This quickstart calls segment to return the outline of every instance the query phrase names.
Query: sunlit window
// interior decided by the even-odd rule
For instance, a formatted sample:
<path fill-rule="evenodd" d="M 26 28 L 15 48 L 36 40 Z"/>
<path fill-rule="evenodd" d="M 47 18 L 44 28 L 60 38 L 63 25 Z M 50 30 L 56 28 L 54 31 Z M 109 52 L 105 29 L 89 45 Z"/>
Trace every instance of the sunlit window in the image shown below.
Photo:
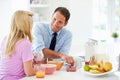
<path fill-rule="evenodd" d="M 108 42 L 109 42 L 108 46 L 109 46 L 108 50 L 112 58 L 110 59 L 114 59 L 113 56 L 117 56 L 120 52 L 120 43 L 119 45 L 120 41 L 120 0 L 93 0 L 93 21 L 92 19 L 93 29 L 92 34 L 93 38 L 97 39 L 98 40 L 103 40 L 103 39 L 107 41 Z M 115 37 L 113 38 L 112 34 L 115 33 L 113 32 L 118 33 L 117 43 L 116 45 L 115 39 L 116 39 Z M 114 53 L 116 54 L 113 54 Z"/>
<path fill-rule="evenodd" d="M 106 39 L 106 38 L 108 34 L 108 29 L 109 31 L 108 26 L 107 22 L 108 24 L 107 13 L 108 5 L 107 0 L 93 0 L 93 34 L 92 34 L 94 38 L 99 40 L 102 39 Z"/>
<path fill-rule="evenodd" d="M 120 35 L 120 0 L 115 0 L 115 10 L 116 8 L 115 13 L 115 31 L 119 33 Z"/>
<path fill-rule="evenodd" d="M 113 32 L 117 32 L 120 33 L 120 0 L 93 0 L 93 24 L 92 22 L 93 26 L 93 30 L 92 35 L 95 39 L 99 40 L 103 39 L 107 40 L 111 40 L 109 39 L 112 38 L 111 36 Z"/>

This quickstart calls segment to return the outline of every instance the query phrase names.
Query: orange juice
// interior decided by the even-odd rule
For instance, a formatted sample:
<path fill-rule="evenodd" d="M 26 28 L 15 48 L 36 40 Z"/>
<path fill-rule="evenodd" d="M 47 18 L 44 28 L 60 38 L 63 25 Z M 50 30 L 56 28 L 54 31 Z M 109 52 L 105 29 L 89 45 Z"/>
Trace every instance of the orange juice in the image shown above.
<path fill-rule="evenodd" d="M 36 73 L 36 78 L 44 78 L 45 76 L 45 69 L 44 64 L 37 64 L 33 67 L 35 67 Z"/>
<path fill-rule="evenodd" d="M 57 66 L 56 70 L 60 70 L 63 65 L 63 62 L 57 62 Z"/>
<path fill-rule="evenodd" d="M 37 72 L 36 73 L 36 78 L 44 78 L 45 76 L 45 72 L 39 71 Z"/>
<path fill-rule="evenodd" d="M 63 61 L 48 61 L 48 64 L 56 64 L 57 65 L 56 70 L 60 70 L 63 65 Z"/>

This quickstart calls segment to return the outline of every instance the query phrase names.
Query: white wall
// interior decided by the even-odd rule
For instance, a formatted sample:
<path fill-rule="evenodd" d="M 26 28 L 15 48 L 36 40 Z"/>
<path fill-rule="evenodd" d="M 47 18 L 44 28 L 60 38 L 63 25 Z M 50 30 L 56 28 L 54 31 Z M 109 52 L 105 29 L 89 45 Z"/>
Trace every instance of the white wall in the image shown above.
<path fill-rule="evenodd" d="M 84 50 L 84 46 L 85 42 L 89 39 L 87 38 L 90 38 L 92 30 L 92 0 L 70 0 L 70 6 L 71 14 L 71 18 L 69 22 L 69 28 L 73 33 L 73 43 L 71 48 L 71 52 L 73 52 L 70 54 L 76 54 L 83 55 L 83 53 L 80 53 Z"/>
<path fill-rule="evenodd" d="M 28 10 L 29 8 L 29 1 L 27 0 L 12 0 L 10 1 L 12 5 L 12 12 L 11 10 L 12 13 L 16 11 L 17 10 Z"/>
<path fill-rule="evenodd" d="M 0 41 L 2 39 L 3 35 L 4 35 L 8 32 L 9 28 L 10 17 L 11 13 L 11 9 L 12 5 L 11 7 L 11 2 L 7 0 L 1 0 L 0 3 L 0 7 L 1 5 L 0 10 Z"/>
<path fill-rule="evenodd" d="M 0 0 L 0 7 L 1 5 L 0 10 L 0 22 L 1 20 L 0 25 L 0 42 L 4 36 L 5 35 L 8 33 L 10 25 L 11 18 L 12 16 L 15 11 L 20 9 L 23 10 L 28 10 L 28 1 L 26 0 Z"/>

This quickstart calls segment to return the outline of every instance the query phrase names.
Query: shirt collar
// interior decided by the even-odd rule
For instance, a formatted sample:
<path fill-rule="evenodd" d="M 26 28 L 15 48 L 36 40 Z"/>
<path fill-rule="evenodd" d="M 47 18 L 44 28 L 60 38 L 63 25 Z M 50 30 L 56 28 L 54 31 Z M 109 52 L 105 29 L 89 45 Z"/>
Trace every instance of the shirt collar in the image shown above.
<path fill-rule="evenodd" d="M 51 28 L 51 26 L 49 26 L 50 35 L 52 35 L 54 33 Z M 62 29 L 56 33 L 58 34 L 56 35 L 59 35 Z"/>

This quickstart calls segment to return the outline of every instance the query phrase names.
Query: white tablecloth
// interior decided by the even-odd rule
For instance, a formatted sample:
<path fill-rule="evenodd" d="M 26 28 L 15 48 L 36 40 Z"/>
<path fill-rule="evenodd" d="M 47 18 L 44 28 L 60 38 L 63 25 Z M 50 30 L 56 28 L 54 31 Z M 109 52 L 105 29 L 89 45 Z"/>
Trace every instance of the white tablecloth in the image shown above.
<path fill-rule="evenodd" d="M 20 80 L 120 80 L 120 72 L 116 71 L 116 72 L 101 76 L 92 76 L 84 73 L 82 69 L 80 69 L 75 72 L 71 72 L 61 71 L 57 71 L 53 73 L 55 74 L 49 75 L 45 75 L 45 78 L 37 78 L 34 76 L 30 77 L 26 77 Z"/>

